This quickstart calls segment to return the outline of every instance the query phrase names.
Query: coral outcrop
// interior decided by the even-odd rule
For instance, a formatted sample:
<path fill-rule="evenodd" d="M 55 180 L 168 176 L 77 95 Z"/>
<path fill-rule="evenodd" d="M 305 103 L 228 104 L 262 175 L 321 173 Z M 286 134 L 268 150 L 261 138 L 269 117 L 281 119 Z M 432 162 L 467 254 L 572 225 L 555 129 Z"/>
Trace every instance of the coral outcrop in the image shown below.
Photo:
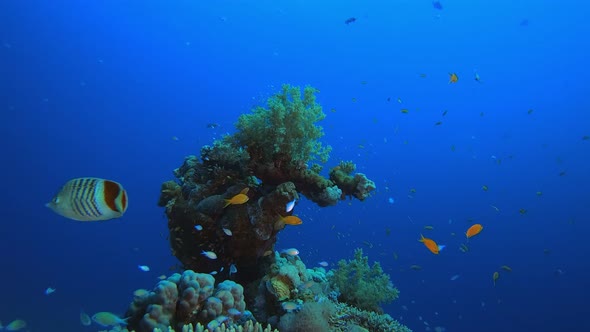
<path fill-rule="evenodd" d="M 354 168 L 352 162 L 335 166 L 328 179 L 320 174 L 321 167 L 314 162 L 325 163 L 328 159 L 331 148 L 322 144 L 323 128 L 317 124 L 326 117 L 316 99 L 317 90 L 310 87 L 301 88 L 284 85 L 280 92 L 269 98 L 265 107 L 260 106 L 253 109 L 251 113 L 241 115 L 236 125 L 237 131 L 201 148 L 200 157 L 189 155 L 174 173 L 177 180 L 163 183 L 158 204 L 165 208 L 168 219 L 169 239 L 172 252 L 181 262 L 184 268 L 208 272 L 216 271 L 222 278 L 229 278 L 244 284 L 254 281 L 263 275 L 259 266 L 266 264 L 265 254 L 273 251 L 277 233 L 286 227 L 281 218 L 294 214 L 285 210 L 286 203 L 299 200 L 301 194 L 322 207 L 334 205 L 341 200 L 351 197 L 365 200 L 375 188 L 374 183 L 361 173 L 353 174 Z M 226 206 L 226 202 L 238 194 L 247 195 L 247 200 Z M 215 253 L 216 259 L 202 255 L 203 251 Z M 230 275 L 231 266 L 237 268 L 238 273 Z"/>

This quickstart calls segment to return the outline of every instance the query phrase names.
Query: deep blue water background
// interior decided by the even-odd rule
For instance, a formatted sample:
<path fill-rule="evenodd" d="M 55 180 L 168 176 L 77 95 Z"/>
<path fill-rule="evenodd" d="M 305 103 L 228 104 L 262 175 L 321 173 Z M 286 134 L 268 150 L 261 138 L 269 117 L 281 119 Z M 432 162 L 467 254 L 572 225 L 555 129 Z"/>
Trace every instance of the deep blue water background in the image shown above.
<path fill-rule="evenodd" d="M 136 288 L 151 288 L 176 260 L 170 255 L 164 211 L 156 206 L 161 182 L 168 180 L 187 154 L 197 154 L 201 146 L 232 130 L 237 117 L 275 92 L 281 84 L 312 85 L 320 90 L 318 98 L 326 113 L 324 142 L 334 147 L 329 166 L 350 159 L 378 185 L 374 196 L 364 202 L 352 201 L 321 209 L 304 200 L 296 208 L 305 224 L 282 231 L 276 248 L 297 247 L 307 265 L 350 257 L 357 246 L 383 266 L 401 292 L 400 299 L 384 308 L 415 331 L 425 331 L 426 323 L 453 331 L 589 331 L 590 268 L 588 239 L 590 203 L 590 140 L 581 139 L 590 132 L 588 76 L 590 6 L 580 1 L 442 1 L 443 10 L 435 10 L 430 1 L 18 1 L 0 1 L 0 143 L 2 147 L 0 260 L 0 320 L 5 324 L 18 317 L 27 320 L 31 331 L 84 331 L 78 320 L 79 310 L 124 312 Z M 130 195 L 130 207 L 123 218 L 103 223 L 77 223 L 60 217 L 43 206 L 65 181 L 84 175 L 120 180 Z M 469 241 L 469 253 L 458 251 L 471 217 L 485 226 L 483 232 Z M 420 232 L 448 246 L 439 256 L 431 255 L 418 240 Z M 502 272 L 495 288 L 490 277 L 504 265 L 512 266 L 513 273 Z M 457 84 L 447 84 L 451 71 L 459 75 Z M 136 265 L 148 264 L 152 271 L 142 273 Z M 56 293 L 44 296 L 45 287 L 56 287 Z M 353 15 L 358 20 L 346 26 L 343 21 Z M 221 125 L 218 129 L 205 128 L 210 121 Z M 419 272 L 408 269 L 414 263 L 423 267 Z M 475 70 L 482 82 L 474 81 Z"/>

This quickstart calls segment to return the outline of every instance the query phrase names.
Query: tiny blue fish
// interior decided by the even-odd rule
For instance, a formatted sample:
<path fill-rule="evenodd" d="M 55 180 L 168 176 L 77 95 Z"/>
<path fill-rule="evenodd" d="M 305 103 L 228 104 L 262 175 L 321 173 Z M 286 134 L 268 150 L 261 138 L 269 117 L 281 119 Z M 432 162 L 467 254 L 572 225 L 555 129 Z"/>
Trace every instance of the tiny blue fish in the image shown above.
<path fill-rule="evenodd" d="M 455 281 L 455 280 L 459 279 L 460 275 L 458 274 L 454 275 L 450 278 L 451 281 Z"/>
<path fill-rule="evenodd" d="M 229 270 L 229 274 L 231 277 L 231 274 L 237 273 L 237 267 L 233 264 L 231 264 Z"/>
<path fill-rule="evenodd" d="M 195 230 L 200 231 L 204 228 L 200 225 L 196 225 L 194 226 Z"/>
<path fill-rule="evenodd" d="M 447 246 L 445 245 L 438 245 L 438 250 L 441 251 Z"/>

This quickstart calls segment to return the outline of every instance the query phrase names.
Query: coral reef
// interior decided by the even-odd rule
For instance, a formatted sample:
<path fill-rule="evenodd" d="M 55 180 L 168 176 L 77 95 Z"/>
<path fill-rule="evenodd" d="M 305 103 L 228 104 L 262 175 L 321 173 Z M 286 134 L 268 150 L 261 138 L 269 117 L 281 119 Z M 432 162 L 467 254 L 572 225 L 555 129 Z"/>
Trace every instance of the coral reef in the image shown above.
<path fill-rule="evenodd" d="M 297 332 L 320 331 L 331 331 L 329 320 L 334 314 L 336 309 L 333 303 L 328 301 L 324 301 L 322 302 L 307 302 L 299 312 L 293 312 L 287 313 L 281 317 L 278 326 L 279 330 L 285 332 Z"/>
<path fill-rule="evenodd" d="M 337 332 L 354 331 L 386 331 L 411 332 L 408 328 L 400 324 L 389 316 L 372 311 L 362 309 L 347 303 L 340 303 L 332 288 L 333 272 L 327 272 L 322 268 L 308 269 L 298 256 L 275 252 L 269 259 L 271 264 L 267 266 L 264 276 L 258 281 L 258 285 L 245 292 L 242 286 L 230 280 L 226 280 L 215 285 L 215 279 L 211 275 L 198 273 L 188 270 L 181 274 L 177 273 L 157 283 L 152 291 L 144 295 L 135 297 L 125 316 L 130 331 L 142 332 L 147 331 L 246 331 L 267 332 L 277 328 L 281 331 L 333 331 Z M 365 270 L 369 269 L 366 257 L 362 256 L 362 251 L 356 250 L 355 260 L 344 264 L 351 267 L 347 271 Z M 251 296 L 256 299 L 249 312 L 246 307 L 245 296 Z M 381 284 L 385 282 L 384 278 L 370 279 L 365 276 L 364 280 L 368 282 L 372 281 Z M 376 274 L 381 270 L 374 265 L 371 270 Z M 283 286 L 273 286 L 273 280 L 277 280 Z M 113 331 L 128 331 L 116 327 Z M 336 274 L 343 273 L 343 269 L 339 268 Z M 259 321 L 265 321 L 266 327 L 262 326 Z"/>
<path fill-rule="evenodd" d="M 363 201 L 375 190 L 375 184 L 362 173 L 355 173 L 356 165 L 351 161 L 344 161 L 328 171 L 329 177 L 321 175 L 322 167 L 319 163 L 327 163 L 331 147 L 322 144 L 323 130 L 318 124 L 325 116 L 315 97 L 317 90 L 310 87 L 301 88 L 284 85 L 280 92 L 269 98 L 265 107 L 258 107 L 239 117 L 234 134 L 225 136 L 202 148 L 199 156 L 187 156 L 181 166 L 173 171 L 177 181 L 163 182 L 158 205 L 164 208 L 168 220 L 169 238 L 172 254 L 180 260 L 185 271 L 181 274 L 177 273 L 159 282 L 153 290 L 144 296 L 136 297 L 126 313 L 129 328 L 139 331 L 268 331 L 277 327 L 285 331 L 346 331 L 367 329 L 373 331 L 409 331 L 388 316 L 378 314 L 380 304 L 394 300 L 399 295 L 377 262 L 370 268 L 367 259 L 358 250 L 353 261 L 340 261 L 338 270 L 327 272 L 322 268 L 308 269 L 296 252 L 277 253 L 274 249 L 278 233 L 287 227 L 285 218 L 293 215 L 292 206 L 302 195 L 322 207 L 334 205 L 341 200 L 353 198 Z M 221 280 L 228 279 L 218 284 L 213 275 Z M 271 325 L 265 328 L 256 321 Z"/>
<path fill-rule="evenodd" d="M 375 188 L 375 184 L 362 173 L 352 174 L 355 165 L 350 161 L 333 168 L 329 178 L 322 176 L 317 163 L 308 169 L 308 163 L 315 161 L 327 162 L 331 148 L 322 144 L 323 128 L 316 124 L 325 117 L 321 106 L 316 103 L 316 89 L 309 87 L 301 88 L 285 85 L 280 92 L 269 98 L 265 107 L 256 107 L 251 113 L 240 116 L 236 125 L 237 131 L 201 148 L 200 157 L 189 155 L 174 173 L 177 180 L 163 183 L 158 205 L 165 208 L 168 219 L 169 238 L 172 254 L 178 258 L 184 268 L 207 272 L 215 272 L 224 278 L 230 278 L 243 284 L 255 281 L 262 276 L 261 265 L 267 264 L 264 255 L 273 251 L 277 234 L 286 226 L 278 220 L 294 213 L 285 211 L 285 204 L 300 199 L 300 193 L 322 207 L 333 205 L 349 196 L 362 200 L 366 199 Z M 226 202 L 241 192 L 248 198 L 239 204 L 232 204 L 226 207 Z M 202 251 L 215 253 L 217 260 L 201 255 Z M 230 266 L 237 268 L 238 273 L 229 276 Z"/>
<path fill-rule="evenodd" d="M 338 300 L 346 303 L 363 310 L 381 312 L 380 304 L 390 302 L 396 299 L 400 293 L 393 285 L 388 274 L 384 273 L 379 263 L 375 262 L 371 267 L 368 263 L 368 257 L 364 256 L 361 248 L 355 250 L 354 259 L 349 261 L 341 260 L 338 263 L 338 268 L 329 273 L 328 277 L 332 285 L 339 293 Z"/>
<path fill-rule="evenodd" d="M 238 322 L 245 317 L 251 316 L 245 309 L 246 305 L 244 300 L 243 287 L 228 279 L 214 287 L 215 279 L 209 274 L 196 273 L 190 270 L 186 270 L 181 275 L 177 273 L 158 283 L 152 292 L 140 297 L 136 297 L 129 307 L 126 315 L 129 328 L 139 331 L 151 331 L 155 329 L 168 329 L 169 325 L 180 330 L 184 325 L 199 323 L 218 326 L 224 323 L 231 327 L 234 322 Z"/>
<path fill-rule="evenodd" d="M 366 296 L 371 298 L 368 303 L 360 302 L 372 310 L 364 310 L 347 303 L 339 303 L 338 298 L 338 292 L 333 290 L 334 272 L 326 272 L 323 268 L 307 269 L 301 259 L 297 256 L 275 253 L 267 273 L 261 280 L 257 291 L 255 303 L 250 308 L 257 319 L 269 322 L 281 331 L 361 331 L 365 329 L 369 331 L 388 331 L 411 332 L 408 328 L 400 324 L 388 315 L 380 314 L 375 310 L 378 303 L 390 301 L 397 296 L 397 290 L 392 287 L 389 277 L 384 274 L 377 262 L 370 268 L 366 257 L 362 256 L 362 251 L 355 251 L 355 260 L 347 263 L 345 269 L 339 268 L 336 273 L 340 278 L 345 271 L 354 274 L 358 271 L 362 282 L 352 283 L 349 289 L 342 286 L 341 290 L 352 291 L 352 297 L 361 297 L 353 287 L 360 287 L 360 291 L 370 291 Z M 384 295 L 375 294 L 373 289 L 366 289 L 371 286 L 362 283 L 376 282 L 381 291 L 385 291 Z M 276 278 L 284 285 L 284 292 L 277 292 L 274 286 L 269 287 Z M 286 309 L 288 305 L 292 308 Z"/>
<path fill-rule="evenodd" d="M 377 331 L 400 332 L 412 332 L 412 330 L 396 321 L 389 314 L 381 314 L 371 311 L 362 310 L 344 303 L 336 303 L 336 314 L 330 317 L 330 331 L 346 332 L 353 331 Z"/>

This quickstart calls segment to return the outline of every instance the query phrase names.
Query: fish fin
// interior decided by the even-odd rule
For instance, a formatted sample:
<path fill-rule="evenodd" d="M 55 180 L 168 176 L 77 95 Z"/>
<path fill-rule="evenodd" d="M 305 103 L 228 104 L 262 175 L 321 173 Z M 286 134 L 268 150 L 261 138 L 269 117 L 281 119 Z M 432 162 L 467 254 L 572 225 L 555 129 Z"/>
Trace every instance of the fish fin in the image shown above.
<path fill-rule="evenodd" d="M 225 201 L 224 199 L 225 203 L 223 207 L 224 208 L 225 208 L 231 204 L 231 200 L 225 199 Z"/>

